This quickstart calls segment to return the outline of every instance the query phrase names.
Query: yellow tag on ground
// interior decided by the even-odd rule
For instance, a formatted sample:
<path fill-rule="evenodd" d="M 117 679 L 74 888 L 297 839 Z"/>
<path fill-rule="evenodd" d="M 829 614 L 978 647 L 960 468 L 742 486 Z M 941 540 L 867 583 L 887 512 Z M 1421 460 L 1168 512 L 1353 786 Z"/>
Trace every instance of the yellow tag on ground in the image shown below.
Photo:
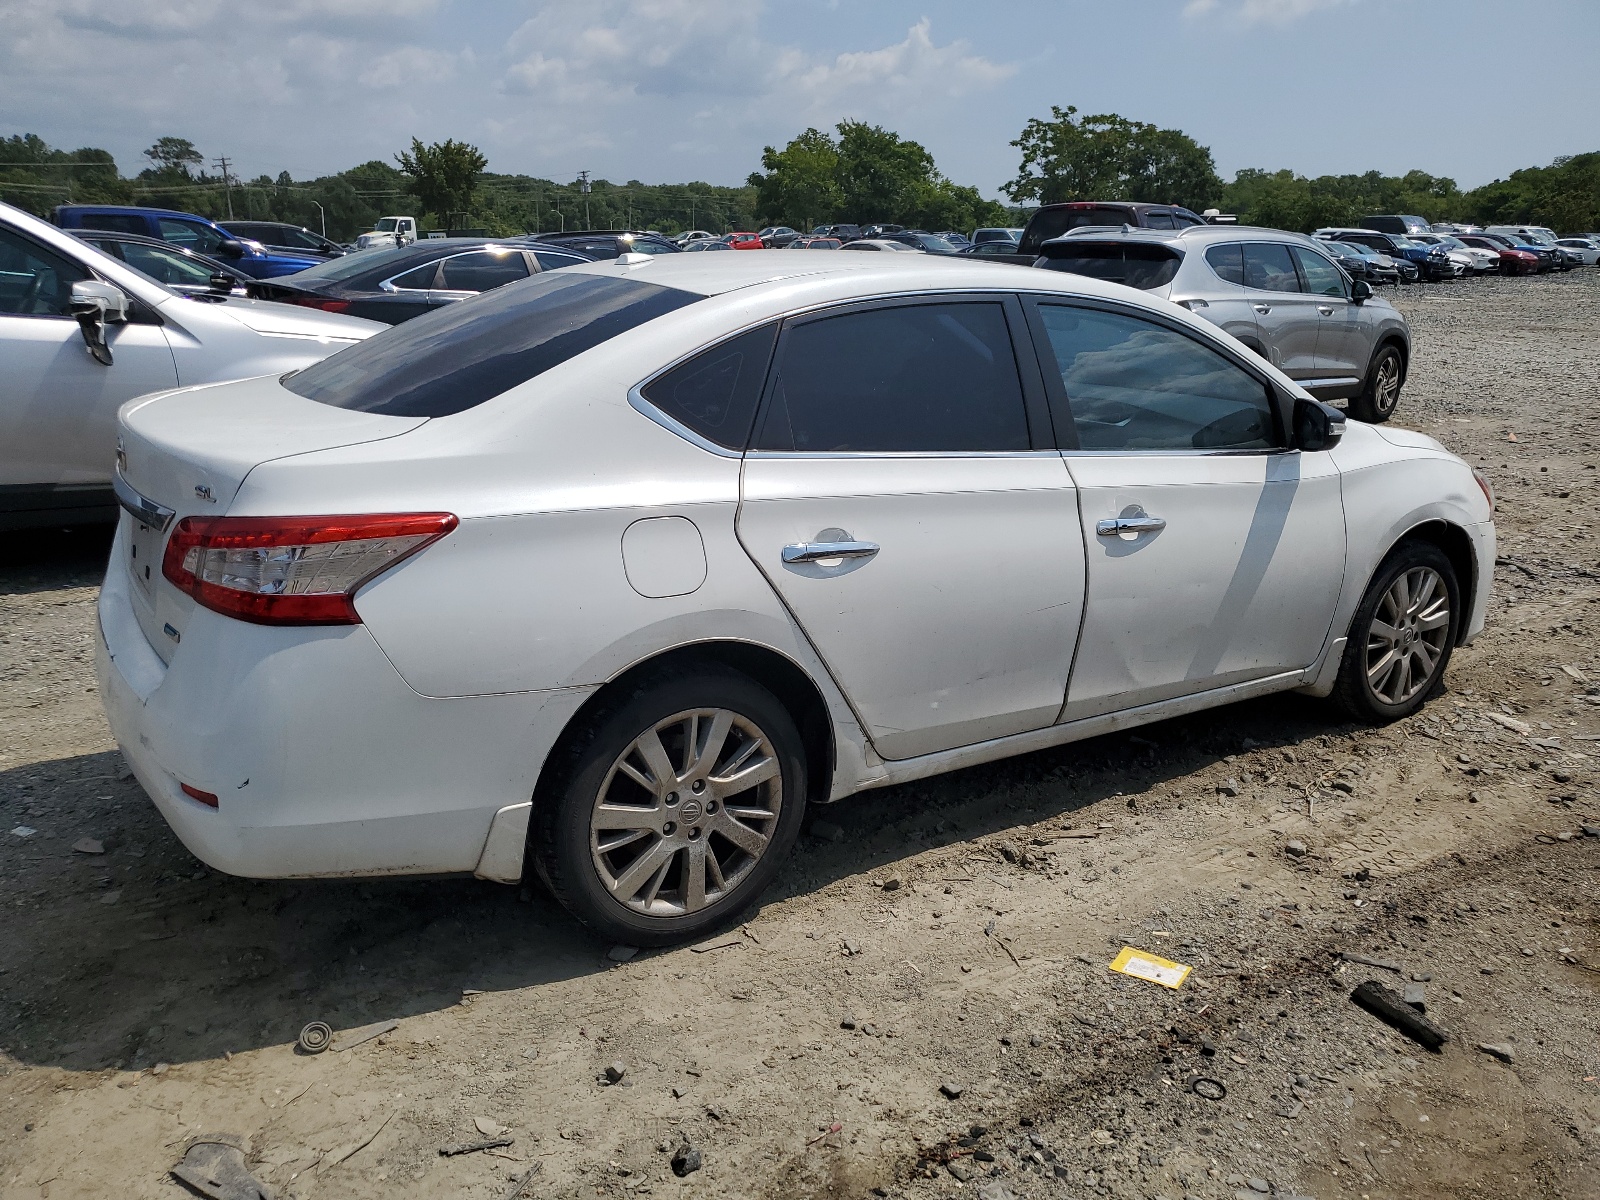
<path fill-rule="evenodd" d="M 1111 970 L 1158 984 L 1176 990 L 1182 985 L 1192 970 L 1190 965 L 1174 962 L 1125 945 L 1110 965 Z"/>

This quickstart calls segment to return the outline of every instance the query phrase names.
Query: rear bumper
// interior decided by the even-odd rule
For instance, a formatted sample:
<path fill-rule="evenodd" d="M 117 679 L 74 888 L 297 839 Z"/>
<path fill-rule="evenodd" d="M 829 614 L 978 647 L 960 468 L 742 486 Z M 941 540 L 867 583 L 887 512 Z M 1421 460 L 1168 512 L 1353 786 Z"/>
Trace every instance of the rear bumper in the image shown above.
<path fill-rule="evenodd" d="M 475 872 L 488 853 L 501 880 L 521 848 L 488 843 L 499 810 L 527 805 L 543 756 L 589 691 L 582 689 L 449 699 L 423 698 L 405 684 L 364 627 L 286 628 L 254 626 L 200 609 L 189 621 L 169 667 L 155 654 L 137 623 L 117 552 L 99 601 L 98 676 L 111 730 L 141 785 L 186 847 L 206 864 L 231 874 L 261 878 Z M 183 782 L 219 797 L 214 809 L 181 792 Z"/>
<path fill-rule="evenodd" d="M 1466 527 L 1472 541 L 1475 559 L 1476 575 L 1472 605 L 1467 617 L 1465 628 L 1458 640 L 1461 645 L 1469 644 L 1484 630 L 1493 581 L 1497 545 L 1495 525 L 1492 520 Z"/>

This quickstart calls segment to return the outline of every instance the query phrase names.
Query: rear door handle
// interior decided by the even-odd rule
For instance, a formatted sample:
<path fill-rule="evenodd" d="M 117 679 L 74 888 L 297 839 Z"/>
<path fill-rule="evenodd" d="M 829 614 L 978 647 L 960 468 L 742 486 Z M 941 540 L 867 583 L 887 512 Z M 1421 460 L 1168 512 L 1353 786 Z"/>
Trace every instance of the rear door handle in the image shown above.
<path fill-rule="evenodd" d="M 879 553 L 880 545 L 871 542 L 851 540 L 803 542 L 785 545 L 782 550 L 782 561 L 787 564 L 811 563 L 821 560 L 837 559 L 869 558 Z"/>
<path fill-rule="evenodd" d="M 1166 522 L 1163 518 L 1145 515 L 1098 520 L 1096 528 L 1097 535 L 1104 537 L 1114 537 L 1126 533 L 1140 534 L 1160 531 L 1165 528 Z"/>
<path fill-rule="evenodd" d="M 1272 308 L 1268 305 L 1257 303 L 1258 304 L 1251 305 L 1256 313 L 1263 315 L 1269 314 Z"/>

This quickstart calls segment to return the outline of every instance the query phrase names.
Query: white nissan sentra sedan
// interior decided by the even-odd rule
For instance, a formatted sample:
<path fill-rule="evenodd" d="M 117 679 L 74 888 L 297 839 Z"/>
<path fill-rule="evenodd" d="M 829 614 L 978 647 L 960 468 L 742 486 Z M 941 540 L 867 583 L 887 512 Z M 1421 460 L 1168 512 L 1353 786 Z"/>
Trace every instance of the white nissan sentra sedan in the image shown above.
<path fill-rule="evenodd" d="M 253 877 L 465 872 L 512 883 L 534 870 L 573 913 L 606 936 L 638 946 L 691 938 L 747 909 L 778 872 L 809 804 L 1281 690 L 1333 697 L 1356 718 L 1379 723 L 1416 711 L 1439 683 L 1453 649 L 1481 630 L 1494 554 L 1491 495 L 1469 466 L 1425 435 L 1347 422 L 1208 322 L 1144 293 L 1074 275 L 914 255 L 774 253 L 631 257 L 544 274 L 399 326 L 292 374 L 145 397 L 121 412 L 120 523 L 100 604 L 101 680 L 113 731 L 142 784 L 190 850 L 220 870 Z"/>

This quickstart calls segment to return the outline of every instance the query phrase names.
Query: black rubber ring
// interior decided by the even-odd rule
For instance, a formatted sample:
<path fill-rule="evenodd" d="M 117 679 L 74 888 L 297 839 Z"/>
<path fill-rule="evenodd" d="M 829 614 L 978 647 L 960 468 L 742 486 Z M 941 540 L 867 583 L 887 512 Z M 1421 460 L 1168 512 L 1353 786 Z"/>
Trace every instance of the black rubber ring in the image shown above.
<path fill-rule="evenodd" d="M 1226 1086 L 1220 1081 L 1210 1077 L 1198 1076 L 1190 1081 L 1189 1090 L 1198 1096 L 1215 1101 L 1219 1101 L 1225 1098 L 1228 1093 Z"/>

